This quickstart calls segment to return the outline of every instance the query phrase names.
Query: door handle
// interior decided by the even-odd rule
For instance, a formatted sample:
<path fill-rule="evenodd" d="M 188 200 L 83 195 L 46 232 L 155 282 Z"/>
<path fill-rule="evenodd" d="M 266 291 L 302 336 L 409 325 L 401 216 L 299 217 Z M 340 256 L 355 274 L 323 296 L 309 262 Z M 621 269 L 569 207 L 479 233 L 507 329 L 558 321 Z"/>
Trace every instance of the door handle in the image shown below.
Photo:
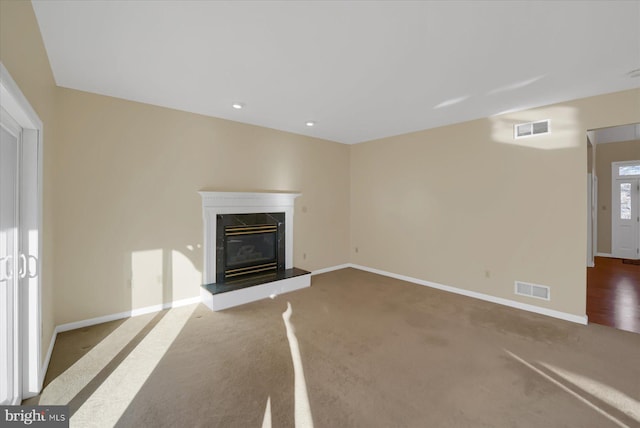
<path fill-rule="evenodd" d="M 36 256 L 32 255 L 28 255 L 28 260 L 27 269 L 29 273 L 29 278 L 32 279 L 37 277 L 38 273 L 38 259 Z M 30 262 L 33 260 L 33 264 L 34 268 L 32 272 L 30 268 L 31 264 Z"/>
<path fill-rule="evenodd" d="M 20 279 L 22 279 L 26 277 L 27 273 L 27 267 L 28 269 L 27 262 L 27 258 L 24 253 L 20 253 L 19 258 L 19 263 L 18 272 Z"/>
<path fill-rule="evenodd" d="M 13 257 L 9 255 L 2 258 L 0 258 L 0 281 L 7 281 L 13 279 L 13 269 L 11 264 Z"/>
<path fill-rule="evenodd" d="M 9 257 L 4 257 L 0 258 L 0 283 L 9 279 L 6 273 L 7 271 L 7 258 Z"/>

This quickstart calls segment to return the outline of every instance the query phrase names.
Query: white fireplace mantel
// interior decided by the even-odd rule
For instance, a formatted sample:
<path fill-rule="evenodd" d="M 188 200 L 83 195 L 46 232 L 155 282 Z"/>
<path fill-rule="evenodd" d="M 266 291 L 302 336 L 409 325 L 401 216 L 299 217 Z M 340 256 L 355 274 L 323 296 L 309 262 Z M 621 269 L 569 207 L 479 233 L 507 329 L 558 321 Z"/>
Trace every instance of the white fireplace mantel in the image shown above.
<path fill-rule="evenodd" d="M 221 192 L 199 191 L 202 199 L 204 230 L 204 273 L 203 278 L 205 284 L 216 283 L 216 231 L 218 214 L 236 214 L 285 212 L 285 269 L 293 268 L 293 230 L 294 200 L 302 194 L 298 193 L 261 193 L 239 192 Z"/>

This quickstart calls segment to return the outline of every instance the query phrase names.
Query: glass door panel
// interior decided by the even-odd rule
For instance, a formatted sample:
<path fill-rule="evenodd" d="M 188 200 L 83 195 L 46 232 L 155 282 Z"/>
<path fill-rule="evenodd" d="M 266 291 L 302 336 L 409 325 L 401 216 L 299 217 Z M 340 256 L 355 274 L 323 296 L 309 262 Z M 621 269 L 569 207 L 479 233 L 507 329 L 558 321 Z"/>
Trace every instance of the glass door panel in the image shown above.
<path fill-rule="evenodd" d="M 20 135 L 15 128 L 1 126 L 0 131 L 0 405 L 20 404 L 19 360 L 18 356 L 19 346 L 17 330 L 18 281 L 19 277 L 18 266 L 18 146 Z M 3 114 L 2 124 L 6 125 L 6 118 Z"/>

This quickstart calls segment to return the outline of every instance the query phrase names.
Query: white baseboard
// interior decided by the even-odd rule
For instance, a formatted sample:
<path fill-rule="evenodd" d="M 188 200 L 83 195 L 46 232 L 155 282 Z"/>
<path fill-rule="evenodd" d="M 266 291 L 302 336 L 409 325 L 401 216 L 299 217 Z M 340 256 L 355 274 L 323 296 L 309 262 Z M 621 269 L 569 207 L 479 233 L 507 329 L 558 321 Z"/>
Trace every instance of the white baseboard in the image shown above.
<path fill-rule="evenodd" d="M 43 386 L 46 375 L 51 358 L 54 346 L 57 336 L 58 332 L 56 327 L 53 332 L 48 349 L 47 353 L 43 362 L 40 373 L 39 386 L 39 391 L 42 391 Z"/>
<path fill-rule="evenodd" d="M 349 263 L 345 263 L 347 264 L 343 264 L 335 266 L 319 269 L 312 272 L 311 273 L 312 277 L 313 276 L 338 270 L 351 267 L 353 266 Z"/>
<path fill-rule="evenodd" d="M 312 272 L 311 276 L 347 268 L 353 268 L 425 286 L 507 306 L 568 321 L 585 325 L 589 322 L 586 315 L 580 316 L 515 301 L 432 282 L 351 263 L 341 265 L 320 269 Z M 54 330 L 46 356 L 41 369 L 40 389 L 42 389 L 43 382 L 48 368 L 58 333 L 116 320 L 160 311 L 168 308 L 184 306 L 201 302 L 201 297 L 197 296 L 163 304 L 146 307 L 90 319 L 59 325 Z M 612 256 L 598 252 L 597 256 L 608 257 Z"/>
<path fill-rule="evenodd" d="M 350 267 L 409 282 L 441 290 L 503 305 L 556 318 L 580 324 L 586 325 L 588 320 L 586 315 L 581 316 L 558 311 L 537 306 L 523 303 L 486 294 L 476 292 L 436 283 L 389 272 L 384 271 L 355 264 L 350 264 Z"/>
<path fill-rule="evenodd" d="M 56 332 L 63 332 L 76 329 L 121 319 L 157 312 L 166 309 L 183 306 L 200 302 L 200 298 L 199 296 L 161 304 L 155 305 L 142 308 L 134 309 L 127 311 L 80 321 L 63 324 L 56 327 Z"/>
<path fill-rule="evenodd" d="M 610 253 L 602 253 L 598 252 L 597 251 L 596 256 L 601 257 L 614 258 L 614 256 Z"/>

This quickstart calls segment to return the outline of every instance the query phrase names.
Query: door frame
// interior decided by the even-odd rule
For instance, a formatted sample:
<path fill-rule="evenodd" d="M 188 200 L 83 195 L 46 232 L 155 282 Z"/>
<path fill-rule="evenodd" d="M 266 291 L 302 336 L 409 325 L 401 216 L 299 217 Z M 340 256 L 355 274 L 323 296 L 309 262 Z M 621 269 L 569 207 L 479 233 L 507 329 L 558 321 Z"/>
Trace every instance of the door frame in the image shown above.
<path fill-rule="evenodd" d="M 635 207 L 635 218 L 637 236 L 635 237 L 636 251 L 636 255 L 633 259 L 639 259 L 640 255 L 638 252 L 640 245 L 640 188 L 640 174 L 634 175 L 619 175 L 619 167 L 627 165 L 640 165 L 640 160 L 634 160 L 632 161 L 617 161 L 611 163 L 611 172 L 612 176 L 611 183 L 611 208 L 611 239 L 612 245 L 611 252 L 614 257 L 617 257 L 616 248 L 614 245 L 616 234 L 616 223 L 618 219 L 620 208 L 620 202 L 619 181 L 626 180 L 636 181 L 636 189 L 631 189 L 636 192 L 636 206 L 632 208 L 632 213 Z M 632 218 L 632 222 L 635 220 Z"/>
<path fill-rule="evenodd" d="M 595 131 L 587 131 L 587 148 L 591 157 L 591 167 L 588 171 L 587 176 L 587 261 L 587 267 L 595 267 L 595 256 L 597 255 L 598 219 L 598 178 L 596 174 L 596 158 L 597 154 L 596 149 L 597 141 Z"/>
<path fill-rule="evenodd" d="M 43 195 L 43 123 L 1 61 L 0 62 L 0 104 L 23 129 L 22 145 L 34 148 L 27 157 L 21 157 L 19 164 L 19 170 L 23 173 L 28 170 L 35 175 L 35 183 L 29 183 L 37 188 L 35 199 L 35 207 L 30 207 L 31 211 L 28 220 L 35 229 L 25 238 L 37 248 L 35 266 L 38 276 L 20 286 L 19 301 L 19 330 L 21 342 L 18 352 L 22 375 L 20 380 L 23 399 L 37 395 L 41 391 L 44 378 L 44 368 L 42 362 L 42 264 L 43 258 L 42 231 L 43 217 L 42 213 Z M 24 192 L 26 188 L 21 174 L 19 192 Z"/>

